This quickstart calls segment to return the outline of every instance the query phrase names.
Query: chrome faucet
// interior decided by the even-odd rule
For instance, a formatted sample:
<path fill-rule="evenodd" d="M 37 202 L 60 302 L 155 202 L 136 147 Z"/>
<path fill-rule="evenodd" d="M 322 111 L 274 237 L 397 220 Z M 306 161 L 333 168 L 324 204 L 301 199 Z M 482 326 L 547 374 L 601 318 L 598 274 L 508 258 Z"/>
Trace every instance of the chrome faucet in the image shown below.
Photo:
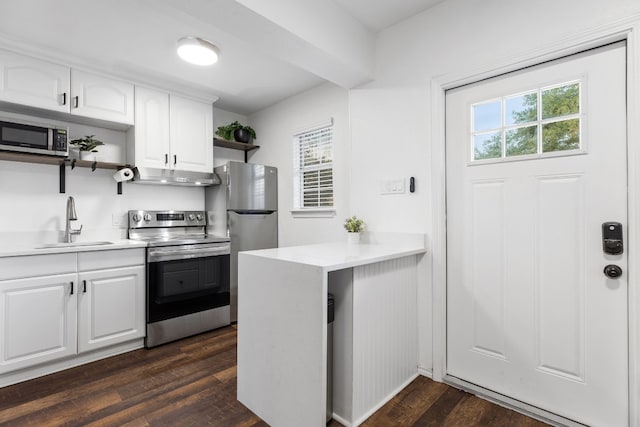
<path fill-rule="evenodd" d="M 66 213 L 66 224 L 65 235 L 64 239 L 65 243 L 73 243 L 73 235 L 80 235 L 82 228 L 82 224 L 79 229 L 75 229 L 71 228 L 71 221 L 76 221 L 77 217 L 74 198 L 70 195 L 67 200 Z"/>

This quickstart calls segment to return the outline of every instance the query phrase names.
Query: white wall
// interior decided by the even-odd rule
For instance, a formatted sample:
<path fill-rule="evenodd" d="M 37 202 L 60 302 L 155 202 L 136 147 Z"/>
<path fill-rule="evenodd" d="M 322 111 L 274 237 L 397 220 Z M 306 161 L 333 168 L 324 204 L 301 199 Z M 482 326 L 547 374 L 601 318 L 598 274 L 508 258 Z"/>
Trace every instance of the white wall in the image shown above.
<path fill-rule="evenodd" d="M 350 190 L 349 177 L 350 151 L 349 136 L 348 91 L 332 84 L 328 83 L 290 98 L 254 114 L 249 117 L 251 126 L 255 129 L 258 137 L 256 142 L 261 148 L 254 153 L 250 159 L 251 163 L 264 164 L 277 167 L 279 172 L 278 194 L 279 202 L 279 246 L 286 246 L 315 243 L 345 239 L 343 224 L 344 220 L 351 212 L 349 205 L 349 194 Z M 336 215 L 330 218 L 294 218 L 291 212 L 293 205 L 293 133 L 330 118 L 334 118 L 334 199 Z"/>
<path fill-rule="evenodd" d="M 430 83 L 432 78 L 449 73 L 468 73 L 511 57 L 525 55 L 535 57 L 535 51 L 541 47 L 560 43 L 567 37 L 640 13 L 640 3 L 636 0 L 580 0 L 521 2 L 502 0 L 449 0 L 386 30 L 379 35 L 377 46 L 376 80 L 370 84 L 350 91 L 350 113 L 352 125 L 351 200 L 352 210 L 363 216 L 373 231 L 411 231 L 432 234 L 430 164 L 431 143 L 430 138 Z M 424 273 L 419 291 L 420 335 L 420 365 L 423 370 L 432 370 L 430 262 L 422 266 Z M 416 194 L 380 195 L 373 183 L 381 179 L 416 176 Z"/>

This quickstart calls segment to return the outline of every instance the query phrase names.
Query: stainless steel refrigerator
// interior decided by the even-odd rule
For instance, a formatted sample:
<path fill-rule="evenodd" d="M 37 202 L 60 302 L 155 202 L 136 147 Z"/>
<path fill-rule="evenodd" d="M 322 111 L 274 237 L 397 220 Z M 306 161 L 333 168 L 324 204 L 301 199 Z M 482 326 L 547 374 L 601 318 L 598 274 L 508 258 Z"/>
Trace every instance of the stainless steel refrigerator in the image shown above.
<path fill-rule="evenodd" d="M 205 188 L 205 207 L 208 217 L 208 233 L 230 237 L 231 246 L 230 297 L 231 322 L 237 321 L 238 294 L 238 251 L 244 251 L 278 247 L 277 183 L 277 168 L 268 166 L 236 162 L 229 162 L 225 165 L 215 168 L 216 174 L 220 177 L 221 184 Z"/>

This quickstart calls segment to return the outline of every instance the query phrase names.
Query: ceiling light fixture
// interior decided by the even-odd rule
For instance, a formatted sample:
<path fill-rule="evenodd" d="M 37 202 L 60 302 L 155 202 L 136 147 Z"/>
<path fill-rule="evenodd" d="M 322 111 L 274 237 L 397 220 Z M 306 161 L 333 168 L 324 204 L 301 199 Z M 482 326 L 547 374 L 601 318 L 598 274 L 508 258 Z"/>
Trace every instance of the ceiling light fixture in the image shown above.
<path fill-rule="evenodd" d="M 215 64 L 218 60 L 219 49 L 209 41 L 197 37 L 187 36 L 178 40 L 177 45 L 177 52 L 180 57 L 187 62 L 198 65 L 205 66 Z"/>

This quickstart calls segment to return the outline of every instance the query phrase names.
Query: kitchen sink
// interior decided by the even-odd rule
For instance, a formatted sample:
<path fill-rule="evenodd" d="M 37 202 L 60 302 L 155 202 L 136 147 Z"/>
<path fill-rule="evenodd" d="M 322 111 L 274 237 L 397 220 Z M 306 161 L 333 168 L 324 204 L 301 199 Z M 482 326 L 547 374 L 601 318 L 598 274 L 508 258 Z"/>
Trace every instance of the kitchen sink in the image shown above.
<path fill-rule="evenodd" d="M 82 242 L 60 243 L 55 243 L 45 244 L 41 246 L 34 248 L 37 249 L 61 248 L 71 247 L 86 246 L 97 246 L 110 245 L 114 242 L 106 241 L 94 241 L 92 242 Z"/>

